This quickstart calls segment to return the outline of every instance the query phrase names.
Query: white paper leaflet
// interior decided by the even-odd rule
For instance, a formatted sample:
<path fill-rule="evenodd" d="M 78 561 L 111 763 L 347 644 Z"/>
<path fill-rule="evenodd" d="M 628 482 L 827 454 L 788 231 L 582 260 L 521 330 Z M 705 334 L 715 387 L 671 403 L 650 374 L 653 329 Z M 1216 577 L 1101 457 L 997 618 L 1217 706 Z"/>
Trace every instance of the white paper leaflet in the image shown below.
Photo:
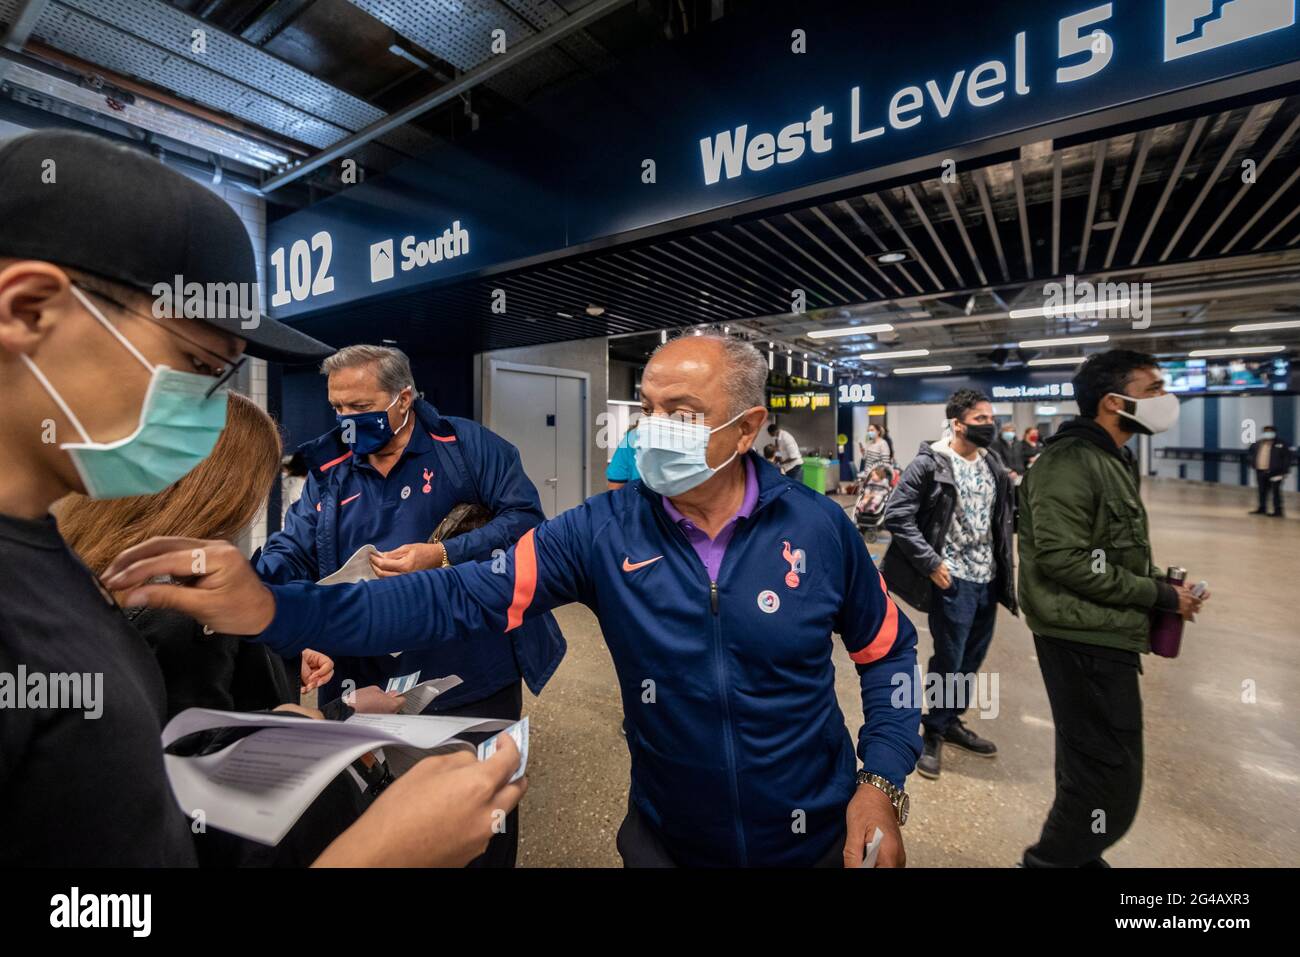
<path fill-rule="evenodd" d="M 509 727 L 511 721 L 464 716 L 380 715 L 355 714 L 346 721 L 325 721 L 268 713 L 244 713 L 192 708 L 179 713 L 164 729 L 161 742 L 165 748 L 192 733 L 218 728 L 250 729 L 254 731 L 213 754 L 196 756 L 165 755 L 165 765 L 176 799 L 185 813 L 212 826 L 264 844 L 277 844 L 326 785 L 360 755 L 390 745 L 429 751 L 447 743 L 463 732 L 493 732 Z"/>

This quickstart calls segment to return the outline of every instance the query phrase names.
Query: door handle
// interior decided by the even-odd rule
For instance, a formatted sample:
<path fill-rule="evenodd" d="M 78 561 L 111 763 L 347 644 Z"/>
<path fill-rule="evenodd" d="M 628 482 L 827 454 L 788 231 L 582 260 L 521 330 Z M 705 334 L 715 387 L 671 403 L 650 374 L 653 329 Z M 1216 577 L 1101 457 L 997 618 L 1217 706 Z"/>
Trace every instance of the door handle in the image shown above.
<path fill-rule="evenodd" d="M 558 477 L 551 477 L 544 480 L 546 484 L 552 485 L 553 486 L 558 485 Z"/>

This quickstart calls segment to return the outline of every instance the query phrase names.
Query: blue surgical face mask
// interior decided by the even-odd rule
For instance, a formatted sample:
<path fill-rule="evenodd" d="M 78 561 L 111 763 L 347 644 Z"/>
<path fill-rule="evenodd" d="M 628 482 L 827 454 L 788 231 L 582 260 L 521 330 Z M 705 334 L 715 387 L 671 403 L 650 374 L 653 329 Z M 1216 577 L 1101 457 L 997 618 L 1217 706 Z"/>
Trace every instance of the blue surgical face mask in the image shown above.
<path fill-rule="evenodd" d="M 98 500 L 158 493 L 184 476 L 211 453 L 226 423 L 227 394 L 223 391 L 211 395 L 213 378 L 154 365 L 74 286 L 72 294 L 152 374 L 136 430 L 128 437 L 107 443 L 94 443 L 72 410 L 30 357 L 20 354 L 23 361 L 84 440 L 80 443 L 63 443 L 59 447 L 68 453 L 82 480 L 87 495 Z"/>
<path fill-rule="evenodd" d="M 400 391 L 384 410 L 356 413 L 337 413 L 337 420 L 342 432 L 343 441 L 358 455 L 368 455 L 380 450 L 392 440 L 394 433 L 390 427 L 388 412 L 400 397 Z M 396 432 L 402 431 L 409 419 L 410 409 Z"/>
<path fill-rule="evenodd" d="M 707 446 L 711 435 L 735 422 L 743 412 L 712 430 L 707 425 L 691 423 L 665 416 L 645 416 L 633 434 L 631 444 L 635 450 L 637 467 L 642 481 L 652 490 L 670 498 L 684 493 L 702 484 L 737 457 L 738 450 L 715 468 L 707 464 Z"/>
<path fill-rule="evenodd" d="M 1014 440 L 1016 436 L 1014 431 L 1007 430 L 1001 433 L 1002 439 L 1008 443 Z"/>

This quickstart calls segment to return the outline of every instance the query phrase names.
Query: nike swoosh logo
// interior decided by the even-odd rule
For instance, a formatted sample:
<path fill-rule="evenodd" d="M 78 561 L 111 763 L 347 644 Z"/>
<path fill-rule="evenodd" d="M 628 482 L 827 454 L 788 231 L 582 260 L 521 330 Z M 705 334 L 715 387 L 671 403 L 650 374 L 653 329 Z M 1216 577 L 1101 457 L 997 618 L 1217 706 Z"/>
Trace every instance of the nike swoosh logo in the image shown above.
<path fill-rule="evenodd" d="M 661 559 L 664 556 L 660 555 L 650 559 L 636 563 L 632 563 L 626 556 L 621 567 L 624 572 L 631 572 L 651 564 Z"/>

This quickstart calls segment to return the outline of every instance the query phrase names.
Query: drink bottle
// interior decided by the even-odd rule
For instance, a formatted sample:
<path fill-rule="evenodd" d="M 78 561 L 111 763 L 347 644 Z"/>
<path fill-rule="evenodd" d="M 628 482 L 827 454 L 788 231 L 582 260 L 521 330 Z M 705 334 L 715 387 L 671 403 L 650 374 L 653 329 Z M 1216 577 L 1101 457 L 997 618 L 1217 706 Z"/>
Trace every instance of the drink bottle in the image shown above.
<path fill-rule="evenodd" d="M 1156 610 L 1151 614 L 1150 646 L 1152 653 L 1169 658 L 1176 658 L 1179 653 L 1184 622 L 1181 614 L 1177 611 Z M 1168 567 L 1165 581 L 1172 585 L 1184 585 L 1187 573 L 1186 569 L 1179 567 Z"/>

